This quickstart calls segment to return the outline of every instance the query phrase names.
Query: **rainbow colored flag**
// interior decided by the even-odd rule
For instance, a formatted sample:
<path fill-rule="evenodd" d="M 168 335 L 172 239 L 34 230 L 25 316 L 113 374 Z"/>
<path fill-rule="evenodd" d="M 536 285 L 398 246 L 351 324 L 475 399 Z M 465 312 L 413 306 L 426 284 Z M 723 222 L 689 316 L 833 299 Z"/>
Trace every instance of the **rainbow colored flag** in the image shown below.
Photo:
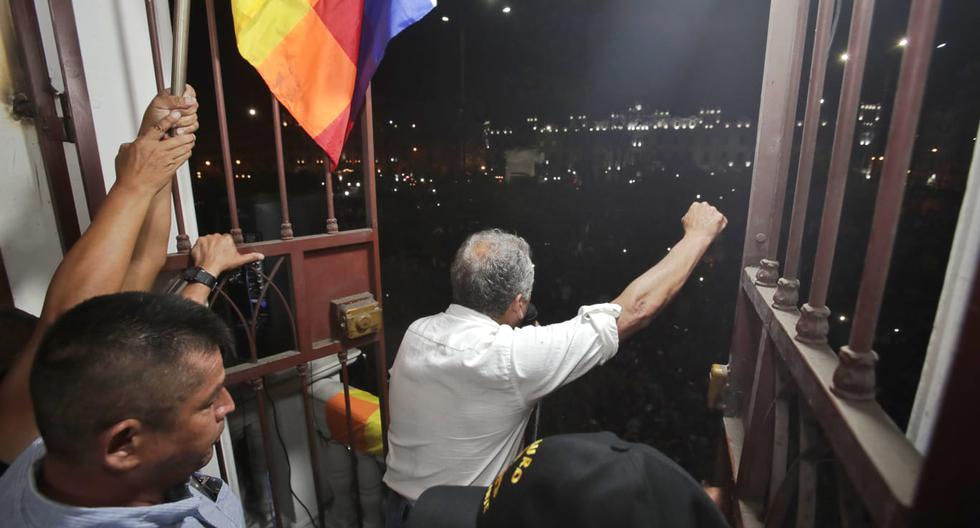
<path fill-rule="evenodd" d="M 256 68 L 273 93 L 311 137 L 325 150 L 334 167 L 339 160 L 344 143 L 363 104 L 369 83 L 381 60 L 388 42 L 402 30 L 422 18 L 436 6 L 436 0 L 231 0 L 238 49 L 241 55 Z"/>

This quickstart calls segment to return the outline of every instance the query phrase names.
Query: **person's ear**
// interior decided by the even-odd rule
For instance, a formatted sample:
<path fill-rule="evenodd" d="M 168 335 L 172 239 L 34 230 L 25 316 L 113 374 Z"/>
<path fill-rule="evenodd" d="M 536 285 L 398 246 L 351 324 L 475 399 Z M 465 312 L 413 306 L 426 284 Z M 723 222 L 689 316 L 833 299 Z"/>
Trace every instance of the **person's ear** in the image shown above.
<path fill-rule="evenodd" d="M 523 319 L 526 312 L 527 302 L 523 295 L 519 292 L 512 302 L 509 308 L 515 318 L 513 325 L 518 325 Z"/>
<path fill-rule="evenodd" d="M 146 429 L 140 421 L 135 419 L 125 419 L 110 426 L 99 435 L 99 441 L 102 465 L 107 469 L 114 472 L 123 472 L 131 470 L 139 466 L 142 461 L 142 451 L 146 445 Z"/>

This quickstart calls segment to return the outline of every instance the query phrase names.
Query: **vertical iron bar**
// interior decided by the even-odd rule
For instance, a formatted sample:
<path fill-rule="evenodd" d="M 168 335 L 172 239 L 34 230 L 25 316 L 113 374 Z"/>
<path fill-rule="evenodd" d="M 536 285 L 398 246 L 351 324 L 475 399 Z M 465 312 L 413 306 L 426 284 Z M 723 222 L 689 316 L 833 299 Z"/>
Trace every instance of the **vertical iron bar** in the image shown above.
<path fill-rule="evenodd" d="M 60 68 L 64 84 L 63 105 L 66 128 L 70 135 L 68 140 L 75 143 L 82 176 L 82 181 L 90 218 L 94 218 L 106 194 L 106 190 L 101 165 L 87 84 L 83 64 L 73 8 L 71 0 L 49 0 L 49 5 L 57 52 L 60 59 Z"/>
<path fill-rule="evenodd" d="M 373 128 L 373 106 L 371 85 L 369 84 L 366 91 L 363 111 L 361 113 L 362 172 L 365 187 L 366 213 L 368 225 L 377 235 L 378 222 L 376 188 L 376 172 L 374 160 L 375 154 Z"/>
<path fill-rule="evenodd" d="M 188 52 L 188 39 L 190 16 L 190 0 L 174 0 L 174 7 L 173 47 L 172 66 L 172 80 L 171 89 L 173 94 L 178 96 L 182 95 L 186 84 L 187 56 Z"/>
<path fill-rule="evenodd" d="M 757 132 L 746 235 L 743 251 L 743 266 L 756 265 L 773 253 L 771 247 L 778 246 L 782 212 L 775 209 L 784 199 L 779 194 L 785 194 L 786 173 L 779 174 L 781 145 L 786 119 L 788 100 L 786 96 L 791 86 L 800 84 L 799 75 L 791 76 L 794 69 L 794 49 L 805 28 L 800 30 L 797 23 L 787 24 L 786 20 L 798 21 L 800 10 L 806 9 L 808 2 L 804 0 L 772 2 L 770 10 Z M 773 268 L 772 285 L 776 282 L 779 273 Z"/>
<path fill-rule="evenodd" d="M 856 490 L 848 475 L 848 472 L 840 459 L 835 459 L 834 464 L 834 475 L 836 482 L 836 488 L 838 506 L 839 520 L 838 526 L 842 528 L 862 528 L 867 526 L 866 513 L 862 503 Z"/>
<path fill-rule="evenodd" d="M 221 144 L 227 197 L 231 227 L 230 233 L 237 244 L 244 242 L 238 216 L 232 169 L 226 111 L 225 105 L 219 52 L 213 0 L 206 0 L 205 4 L 214 81 L 219 130 L 219 136 Z"/>
<path fill-rule="evenodd" d="M 334 197 L 332 177 L 332 173 L 330 168 L 331 162 L 328 156 L 324 163 L 325 169 L 325 182 L 327 206 L 326 232 L 329 234 L 337 233 L 339 229 L 337 220 L 335 216 Z"/>
<path fill-rule="evenodd" d="M 803 307 L 801 317 L 797 325 L 797 340 L 815 344 L 825 343 L 829 329 L 827 320 L 830 312 L 826 305 L 826 298 L 836 245 L 844 193 L 851 155 L 854 132 L 874 7 L 874 0 L 855 0 L 853 10 L 847 51 L 848 57 L 845 63 L 825 200 L 808 302 Z"/>
<path fill-rule="evenodd" d="M 776 398 L 775 375 L 776 362 L 774 345 L 768 334 L 763 331 L 757 349 L 754 380 L 747 413 L 743 422 L 745 434 L 741 455 L 741 460 L 736 477 L 735 487 L 738 498 L 760 507 L 766 503 L 765 498 L 769 482 L 773 458 L 774 420 L 771 410 Z"/>
<path fill-rule="evenodd" d="M 795 29 L 793 35 L 791 52 L 789 58 L 789 75 L 787 81 L 784 105 L 783 109 L 784 113 L 775 165 L 777 185 L 772 209 L 770 213 L 772 228 L 772 242 L 766 246 L 765 258 L 760 263 L 760 271 L 757 277 L 757 283 L 768 286 L 776 286 L 778 276 L 778 264 L 777 259 L 779 232 L 782 222 L 791 153 L 795 129 L 802 65 L 806 39 L 806 32 L 809 10 L 810 0 L 801 0 L 798 4 L 795 15 Z"/>
<path fill-rule="evenodd" d="M 66 253 L 81 236 L 79 222 L 71 187 L 64 147 L 64 127 L 55 107 L 55 91 L 51 85 L 34 0 L 14 0 L 9 4 L 18 43 L 16 47 L 28 79 L 28 98 L 36 107 L 34 122 L 38 135 L 38 144 L 47 178 L 62 251 Z"/>
<path fill-rule="evenodd" d="M 378 242 L 379 230 L 375 157 L 375 150 L 373 128 L 373 103 L 371 85 L 369 84 L 366 92 L 364 106 L 361 116 L 362 172 L 367 195 L 366 200 L 368 223 L 373 232 L 373 259 L 373 268 L 372 279 L 377 302 L 383 308 L 383 296 L 380 272 L 380 250 Z M 388 396 L 387 361 L 384 334 L 384 320 L 378 333 L 378 340 L 375 346 L 377 383 L 379 389 L 383 447 L 386 455 L 388 450 L 387 435 L 389 419 Z"/>
<path fill-rule="evenodd" d="M 319 463 L 318 443 L 315 431 L 315 418 L 311 401 L 312 397 L 310 392 L 311 374 L 309 363 L 302 363 L 296 366 L 301 386 L 300 397 L 302 398 L 307 437 L 311 458 L 311 463 L 314 480 L 314 486 L 316 497 L 316 509 L 320 526 L 324 526 L 324 518 L 322 504 L 323 497 Z"/>
<path fill-rule="evenodd" d="M 272 497 L 275 522 L 277 528 L 282 528 L 281 508 L 275 488 L 275 484 L 278 479 L 276 473 L 271 446 L 271 442 L 268 419 L 265 408 L 265 399 L 264 380 L 260 377 L 248 381 L 249 386 L 253 389 L 256 400 L 256 404 L 262 435 L 261 435 L 266 461 L 266 466 L 269 471 L 270 483 L 270 490 Z"/>
<path fill-rule="evenodd" d="M 282 213 L 281 231 L 280 233 L 283 240 L 292 239 L 294 235 L 289 215 L 288 200 L 285 176 L 282 136 L 281 129 L 281 122 L 280 105 L 274 94 L 269 93 L 272 101 L 272 113 L 276 156 L 280 203 Z"/>
<path fill-rule="evenodd" d="M 145 4 L 150 41 L 154 71 L 156 85 L 158 93 L 164 92 L 164 80 L 159 43 L 158 29 L 156 21 L 156 17 L 155 0 L 145 0 Z"/>
<path fill-rule="evenodd" d="M 835 0 L 820 0 L 815 27 L 805 115 L 803 125 L 795 191 L 783 271 L 774 300 L 774 307 L 787 310 L 795 310 L 798 304 L 799 274 L 799 261 L 813 166 L 820 118 L 820 110 L 830 45 L 830 36 Z"/>
<path fill-rule="evenodd" d="M 380 394 L 381 427 L 383 448 L 384 454 L 387 455 L 388 451 L 388 429 L 390 418 L 388 403 L 389 385 L 388 387 L 387 364 L 387 360 L 385 344 L 383 322 L 382 326 L 379 330 L 379 337 L 375 344 L 376 378 Z"/>
<path fill-rule="evenodd" d="M 771 410 L 773 423 L 770 472 L 768 504 L 772 506 L 777 497 L 776 490 L 786 484 L 787 474 L 787 466 L 789 442 L 789 403 L 785 395 L 787 381 L 776 358 L 777 354 L 773 354 L 773 380 L 775 397 L 773 401 Z"/>
<path fill-rule="evenodd" d="M 907 171 L 913 149 L 939 13 L 940 1 L 914 0 L 911 5 L 907 35 L 908 42 L 902 61 L 887 142 L 886 153 L 877 195 L 869 242 L 857 300 L 849 342 L 840 352 L 841 361 L 835 370 L 833 389 L 840 396 L 859 399 L 874 399 L 876 357 L 872 347 L 892 255 L 907 177 Z"/>
<path fill-rule="evenodd" d="M 744 290 L 740 287 L 738 291 L 735 309 L 734 329 L 731 341 L 729 363 L 730 367 L 729 371 L 730 385 L 732 389 L 732 398 L 735 407 L 733 415 L 745 418 L 750 412 L 751 392 L 753 384 L 754 368 L 762 324 Z"/>
<path fill-rule="evenodd" d="M 163 94 L 165 90 L 157 24 L 156 19 L 155 0 L 145 0 L 152 56 L 157 92 Z M 171 194 L 178 233 L 176 237 L 176 244 L 178 252 L 185 252 L 191 249 L 189 238 L 186 233 L 185 224 L 178 182 L 175 173 L 172 178 L 171 185 Z M 175 49 L 176 51 L 176 39 L 180 36 L 175 32 L 174 37 Z M 186 30 L 183 35 L 186 42 L 187 34 Z M 172 86 L 172 93 L 177 94 Z M 183 84 L 180 88 L 181 94 L 183 90 Z M 184 64 L 186 68 L 186 59 Z"/>
<path fill-rule="evenodd" d="M 817 461 L 815 452 L 819 444 L 818 430 L 813 416 L 802 395 L 798 395 L 797 400 L 799 427 L 799 475 L 796 523 L 796 528 L 811 528 L 815 527 L 817 496 Z"/>
<path fill-rule="evenodd" d="M 346 418 L 346 425 L 348 444 L 348 451 L 350 456 L 352 468 L 352 479 L 351 490 L 355 508 L 358 528 L 363 527 L 363 515 L 360 495 L 358 471 L 358 463 L 356 454 L 352 418 L 352 409 L 350 399 L 350 392 L 349 377 L 347 365 L 347 350 L 342 350 L 338 355 L 341 365 L 341 378 L 343 387 Z"/>

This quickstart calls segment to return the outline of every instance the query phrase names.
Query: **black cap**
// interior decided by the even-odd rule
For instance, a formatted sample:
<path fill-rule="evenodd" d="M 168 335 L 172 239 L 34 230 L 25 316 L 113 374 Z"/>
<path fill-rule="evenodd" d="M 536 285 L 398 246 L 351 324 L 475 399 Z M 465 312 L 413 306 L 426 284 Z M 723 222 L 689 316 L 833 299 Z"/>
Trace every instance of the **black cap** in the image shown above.
<path fill-rule="evenodd" d="M 724 517 L 699 484 L 674 462 L 650 446 L 626 442 L 609 432 L 552 436 L 534 442 L 487 487 L 440 486 L 426 490 L 419 498 L 408 519 L 407 528 L 585 528 L 728 527 Z"/>

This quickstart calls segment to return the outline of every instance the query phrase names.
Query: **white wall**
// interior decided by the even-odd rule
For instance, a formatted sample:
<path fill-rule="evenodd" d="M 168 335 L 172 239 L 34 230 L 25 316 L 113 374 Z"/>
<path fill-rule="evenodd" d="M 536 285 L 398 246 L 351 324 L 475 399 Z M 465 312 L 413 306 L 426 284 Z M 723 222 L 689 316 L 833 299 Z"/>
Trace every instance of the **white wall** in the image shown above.
<path fill-rule="evenodd" d="M 46 176 L 33 123 L 13 121 L 9 103 L 14 92 L 28 92 L 25 74 L 21 67 L 9 4 L 5 2 L 0 6 L 0 96 L 3 108 L 0 112 L 0 185 L 5 190 L 0 195 L 0 246 L 16 306 L 32 313 L 39 314 L 47 286 L 62 255 Z M 120 144 L 134 138 L 143 109 L 156 93 L 144 3 L 124 0 L 105 0 L 97 2 L 76 3 L 75 15 L 105 185 L 109 189 L 115 180 L 114 157 Z M 59 91 L 64 89 L 46 0 L 35 0 L 36 8 L 52 87 Z M 80 226 L 84 231 L 89 222 L 75 147 L 67 142 L 64 147 Z M 179 168 L 178 176 L 187 232 L 193 242 L 198 234 L 188 167 Z M 165 0 L 156 0 L 165 78 L 169 80 L 171 37 L 169 5 Z M 175 250 L 174 236 L 170 238 L 170 252 Z M 176 221 L 172 220 L 172 233 L 176 235 Z"/>
<path fill-rule="evenodd" d="M 973 279 L 980 264 L 980 144 L 975 143 L 972 161 L 955 234 L 931 337 L 907 431 L 907 436 L 921 453 L 925 453 L 931 440 L 936 418 L 943 397 L 951 363 L 958 344 L 965 314 L 968 308 Z"/>
<path fill-rule="evenodd" d="M 115 179 L 114 158 L 120 144 L 131 140 L 135 137 L 143 110 L 156 93 L 149 34 L 144 3 L 130 0 L 102 0 L 98 2 L 75 2 L 76 23 L 106 188 L 110 188 Z M 156 0 L 157 22 L 166 87 L 170 85 L 172 36 L 169 6 L 167 0 Z M 189 171 L 186 164 L 178 170 L 178 179 L 187 233 L 193 242 L 198 236 Z M 170 240 L 170 252 L 175 250 L 174 235 Z M 174 220 L 170 231 L 176 236 L 176 224 Z"/>
<path fill-rule="evenodd" d="M 26 91 L 25 74 L 21 67 L 9 4 L 5 2 L 0 5 L 0 99 L 2 106 L 0 113 L 0 186 L 3 190 L 0 194 L 0 247 L 15 302 L 19 308 L 39 315 L 48 283 L 61 257 L 60 244 L 46 178 L 41 160 L 36 131 L 32 122 L 18 122 L 13 119 L 9 102 L 15 92 Z"/>

